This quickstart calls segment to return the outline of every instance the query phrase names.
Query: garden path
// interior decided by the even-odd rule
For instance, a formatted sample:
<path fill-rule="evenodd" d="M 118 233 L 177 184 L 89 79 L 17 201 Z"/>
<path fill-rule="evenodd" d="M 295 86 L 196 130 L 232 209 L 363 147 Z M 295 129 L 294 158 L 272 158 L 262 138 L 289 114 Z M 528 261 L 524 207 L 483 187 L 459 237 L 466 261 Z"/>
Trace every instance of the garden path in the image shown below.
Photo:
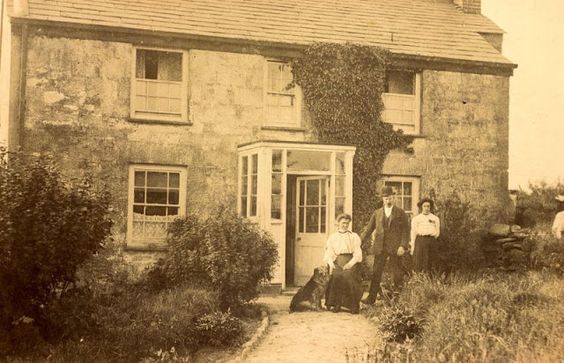
<path fill-rule="evenodd" d="M 318 312 L 300 312 L 292 313 L 288 312 L 291 296 L 278 295 L 259 297 L 259 303 L 265 304 L 269 307 L 271 320 L 269 327 L 257 346 L 251 351 L 243 361 L 251 363 L 292 363 L 311 362 L 318 363 L 345 362 L 347 353 L 361 361 L 361 356 L 366 356 L 366 352 L 381 342 L 376 326 L 361 314 L 353 315 L 347 312 L 334 313 L 326 311 Z"/>

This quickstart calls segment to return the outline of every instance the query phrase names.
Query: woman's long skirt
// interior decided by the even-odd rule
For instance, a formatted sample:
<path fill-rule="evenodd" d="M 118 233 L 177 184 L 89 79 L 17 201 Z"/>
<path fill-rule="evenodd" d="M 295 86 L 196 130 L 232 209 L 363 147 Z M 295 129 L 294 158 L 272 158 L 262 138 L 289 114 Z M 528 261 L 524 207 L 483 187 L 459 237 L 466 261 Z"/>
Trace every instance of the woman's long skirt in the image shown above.
<path fill-rule="evenodd" d="M 341 254 L 334 260 L 335 268 L 331 275 L 326 292 L 326 306 L 329 308 L 338 306 L 340 307 L 344 307 L 354 312 L 358 312 L 360 300 L 363 294 L 362 279 L 360 273 L 359 266 L 357 263 L 350 269 L 344 271 L 342 267 L 352 258 L 352 254 Z"/>
<path fill-rule="evenodd" d="M 417 235 L 415 242 L 413 258 L 414 270 L 416 272 L 422 272 L 430 270 L 430 253 L 431 247 L 435 242 L 435 238 L 431 236 L 421 236 Z"/>

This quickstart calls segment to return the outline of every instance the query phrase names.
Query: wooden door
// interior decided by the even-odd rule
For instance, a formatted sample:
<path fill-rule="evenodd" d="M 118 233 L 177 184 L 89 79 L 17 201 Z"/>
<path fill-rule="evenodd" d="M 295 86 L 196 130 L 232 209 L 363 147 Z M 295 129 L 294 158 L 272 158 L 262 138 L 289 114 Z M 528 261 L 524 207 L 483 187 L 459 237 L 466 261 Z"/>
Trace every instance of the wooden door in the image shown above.
<path fill-rule="evenodd" d="M 296 285 L 304 285 L 312 275 L 314 268 L 323 264 L 323 256 L 327 237 L 328 191 L 328 177 L 298 177 L 296 185 L 297 190 L 296 197 L 296 239 L 295 250 L 294 281 Z"/>

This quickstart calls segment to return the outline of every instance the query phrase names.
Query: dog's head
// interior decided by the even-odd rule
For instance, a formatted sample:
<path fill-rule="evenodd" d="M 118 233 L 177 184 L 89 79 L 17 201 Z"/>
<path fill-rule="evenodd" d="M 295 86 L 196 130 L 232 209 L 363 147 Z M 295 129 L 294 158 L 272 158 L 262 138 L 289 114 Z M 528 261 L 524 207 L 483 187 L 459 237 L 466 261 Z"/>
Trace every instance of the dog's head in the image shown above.
<path fill-rule="evenodd" d="M 315 268 L 314 271 L 314 275 L 313 277 L 316 282 L 320 284 L 324 285 L 328 282 L 329 278 L 329 270 L 328 266 L 324 265 L 325 266 L 320 266 Z"/>

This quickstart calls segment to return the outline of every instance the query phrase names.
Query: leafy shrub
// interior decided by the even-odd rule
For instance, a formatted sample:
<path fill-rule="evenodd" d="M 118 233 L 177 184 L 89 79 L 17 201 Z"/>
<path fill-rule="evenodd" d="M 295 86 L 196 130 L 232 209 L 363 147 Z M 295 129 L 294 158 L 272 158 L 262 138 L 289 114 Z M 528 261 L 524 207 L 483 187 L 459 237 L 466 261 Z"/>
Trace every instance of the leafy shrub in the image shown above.
<path fill-rule="evenodd" d="M 435 250 L 432 259 L 432 267 L 440 272 L 449 272 L 455 270 L 470 270 L 478 268 L 483 264 L 483 257 L 480 247 L 480 237 L 477 231 L 477 224 L 474 217 L 475 213 L 474 209 L 469 202 L 462 201 L 457 193 L 453 192 L 452 194 L 443 199 L 438 199 L 437 203 L 438 215 L 441 220 L 441 233 Z"/>
<path fill-rule="evenodd" d="M 242 336 L 243 328 L 241 321 L 236 317 L 232 316 L 230 312 L 215 312 L 213 313 L 204 315 L 196 319 L 195 326 L 196 333 L 199 338 L 199 342 L 205 345 L 216 346 L 225 346 L 230 345 L 237 341 L 238 338 Z"/>
<path fill-rule="evenodd" d="M 394 303 L 390 306 L 384 307 L 380 319 L 380 328 L 382 331 L 384 336 L 387 340 L 401 343 L 407 340 L 412 340 L 418 337 L 422 330 L 420 321 L 409 308 L 399 304 Z"/>
<path fill-rule="evenodd" d="M 9 166 L 0 164 L 0 249 L 0 330 L 9 331 L 13 325 L 12 322 L 22 317 L 29 317 L 39 326 L 44 323 L 43 315 L 44 307 L 65 292 L 66 288 L 74 282 L 77 268 L 103 245 L 110 232 L 112 222 L 108 216 L 109 198 L 107 193 L 96 191 L 88 177 L 74 184 L 63 179 L 51 158 L 43 156 L 30 156 L 19 153 L 9 154 Z M 4 153 L 0 150 L 0 160 L 5 160 Z"/>
<path fill-rule="evenodd" d="M 233 213 L 226 206 L 220 206 L 209 218 L 201 219 L 194 215 L 174 221 L 169 228 L 169 250 L 166 256 L 157 263 L 148 274 L 150 282 L 155 286 L 172 286 L 188 282 L 201 284 L 218 291 L 222 309 L 236 308 L 258 296 L 259 283 L 272 279 L 272 269 L 277 260 L 277 247 L 272 238 L 257 226 Z"/>
<path fill-rule="evenodd" d="M 560 274 L 564 273 L 564 243 L 560 242 L 549 233 L 550 229 L 548 225 L 542 224 L 536 227 L 529 238 L 532 248 L 530 259 L 531 259 L 531 266 L 533 269 L 549 271 Z"/>
<path fill-rule="evenodd" d="M 561 181 L 551 186 L 545 182 L 541 182 L 536 184 L 529 184 L 530 191 L 519 190 L 517 194 L 516 209 L 516 216 L 515 220 L 516 224 L 526 227 L 532 227 L 538 223 L 551 223 L 557 211 L 558 204 L 555 198 L 556 195 L 564 193 L 564 185 Z"/>

